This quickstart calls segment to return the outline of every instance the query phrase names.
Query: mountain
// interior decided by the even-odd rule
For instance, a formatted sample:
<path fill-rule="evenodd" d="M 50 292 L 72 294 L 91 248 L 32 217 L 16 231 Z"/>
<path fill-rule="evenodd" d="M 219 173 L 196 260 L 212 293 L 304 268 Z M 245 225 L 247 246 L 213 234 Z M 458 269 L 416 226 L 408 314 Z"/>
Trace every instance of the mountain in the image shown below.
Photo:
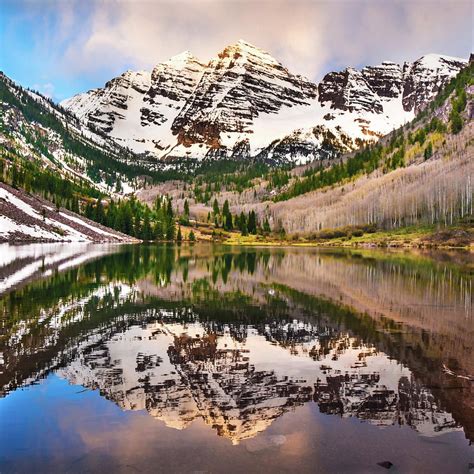
<path fill-rule="evenodd" d="M 156 66 L 151 73 L 128 71 L 106 83 L 104 87 L 77 95 L 60 103 L 64 108 L 73 113 L 84 123 L 97 128 L 121 145 L 150 158 L 165 160 L 181 159 L 228 158 L 241 159 L 256 158 L 273 163 L 302 163 L 351 151 L 365 143 L 373 141 L 414 118 L 447 82 L 468 64 L 464 59 L 429 54 L 412 63 L 401 65 L 390 62 L 357 70 L 353 68 L 327 74 L 319 84 L 292 73 L 268 53 L 241 40 L 226 48 L 206 65 L 187 51 Z"/>
<path fill-rule="evenodd" d="M 98 129 L 83 124 L 74 116 L 38 93 L 24 89 L 0 72 L 0 241 L 137 241 L 133 237 L 148 238 L 151 230 L 149 209 L 134 200 L 117 200 L 151 179 L 165 179 L 173 175 L 166 172 L 155 173 L 142 162 L 138 163 L 135 155 L 122 147 Z M 168 218 L 162 222 L 170 237 L 174 224 L 173 216 L 168 212 Z M 119 231 L 110 230 L 106 225 Z M 156 208 L 152 218 L 156 218 Z"/>
<path fill-rule="evenodd" d="M 41 172 L 47 172 L 102 192 L 129 191 L 136 187 L 138 177 L 150 171 L 137 164 L 134 154 L 119 145 L 98 127 L 85 125 L 75 116 L 38 93 L 23 88 L 0 72 L 0 152 L 0 158 L 7 169 L 14 164 L 27 162 L 29 167 L 33 167 Z"/>
<path fill-rule="evenodd" d="M 195 88 L 205 67 L 190 54 L 186 52 L 156 66 L 151 73 L 144 71 L 134 72 L 130 70 L 108 82 L 103 89 L 97 89 L 62 102 L 63 107 L 74 112 L 82 121 L 113 137 L 116 141 L 138 153 L 142 153 L 152 149 L 161 150 L 160 143 L 171 141 L 170 125 L 185 105 Z"/>

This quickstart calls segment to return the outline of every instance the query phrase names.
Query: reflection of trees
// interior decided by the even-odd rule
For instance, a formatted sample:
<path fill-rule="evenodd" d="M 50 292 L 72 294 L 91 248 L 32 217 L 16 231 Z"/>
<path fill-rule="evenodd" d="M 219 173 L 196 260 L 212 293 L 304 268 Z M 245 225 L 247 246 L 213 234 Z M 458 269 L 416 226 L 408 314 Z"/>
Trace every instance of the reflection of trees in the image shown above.
<path fill-rule="evenodd" d="M 454 378 L 445 372 L 443 366 L 445 358 L 444 349 L 455 344 L 454 334 L 465 341 L 469 341 L 469 335 L 453 330 L 453 335 L 439 334 L 435 331 L 429 331 L 416 327 L 404 328 L 401 323 L 397 323 L 390 319 L 382 317 L 377 319 L 365 314 L 358 313 L 347 307 L 336 304 L 332 301 L 312 296 L 283 285 L 271 285 L 277 291 L 273 298 L 282 298 L 291 300 L 296 307 L 305 308 L 307 321 L 317 321 L 321 327 L 341 333 L 346 332 L 360 341 L 354 346 L 370 345 L 411 369 L 417 383 L 429 388 L 432 397 L 436 397 L 434 403 L 439 409 L 448 411 L 462 424 L 469 439 L 474 439 L 474 412 L 472 408 L 472 401 L 474 394 L 474 386 L 468 379 Z M 309 355 L 318 360 L 336 348 L 335 358 L 347 348 L 347 340 L 322 336 L 319 345 L 311 350 Z M 448 364 L 461 372 L 459 365 L 471 364 L 472 358 L 464 361 L 464 354 L 470 353 L 464 342 L 459 345 L 458 352 L 461 358 L 450 358 Z"/>

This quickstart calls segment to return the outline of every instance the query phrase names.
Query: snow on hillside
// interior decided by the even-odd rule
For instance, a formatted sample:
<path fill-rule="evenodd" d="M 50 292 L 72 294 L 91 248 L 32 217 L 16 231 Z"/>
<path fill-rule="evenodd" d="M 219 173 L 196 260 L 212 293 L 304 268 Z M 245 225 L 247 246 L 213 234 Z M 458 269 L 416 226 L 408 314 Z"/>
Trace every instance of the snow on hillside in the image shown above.
<path fill-rule="evenodd" d="M 12 241 L 49 242 L 134 242 L 136 239 L 117 232 L 64 209 L 57 210 L 51 203 L 43 199 L 29 195 L 0 182 L 0 242 Z"/>

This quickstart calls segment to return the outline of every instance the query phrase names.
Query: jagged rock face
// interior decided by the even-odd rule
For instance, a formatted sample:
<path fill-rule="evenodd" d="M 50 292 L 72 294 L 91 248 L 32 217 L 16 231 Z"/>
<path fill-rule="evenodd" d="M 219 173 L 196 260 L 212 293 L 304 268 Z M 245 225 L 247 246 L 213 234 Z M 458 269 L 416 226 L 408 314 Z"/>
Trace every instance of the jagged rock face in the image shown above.
<path fill-rule="evenodd" d="M 273 163 L 293 162 L 299 163 L 330 156 L 336 156 L 342 151 L 352 150 L 365 143 L 372 141 L 411 120 L 468 61 L 430 54 L 403 66 L 390 62 L 357 70 L 352 68 L 327 74 L 319 85 L 290 72 L 269 54 L 241 40 L 226 48 L 206 65 L 187 52 L 156 66 L 151 73 L 130 71 L 107 83 L 103 89 L 97 89 L 66 100 L 62 104 L 84 121 L 107 133 L 123 146 L 127 146 L 137 153 L 145 153 L 169 161 L 185 158 L 196 159 L 248 159 L 257 157 Z M 341 138 L 338 143 L 332 142 L 330 146 L 313 132 L 318 126 Z"/>
<path fill-rule="evenodd" d="M 183 105 L 193 92 L 203 73 L 204 69 L 204 65 L 189 52 L 185 52 L 180 55 L 176 56 L 169 61 L 158 65 L 153 70 L 151 76 L 151 83 L 143 98 L 143 102 L 148 105 L 141 109 L 144 126 L 149 126 L 153 124 L 160 125 L 167 121 L 170 115 L 166 113 L 166 108 L 173 109 L 179 111 Z"/>
<path fill-rule="evenodd" d="M 278 165 L 283 164 L 289 159 L 292 162 L 310 162 L 315 160 L 319 160 L 335 158 L 341 153 L 347 152 L 353 150 L 357 145 L 351 138 L 343 133 L 340 128 L 331 130 L 324 126 L 320 125 L 308 130 L 304 129 L 297 130 L 280 140 L 276 140 L 265 149 L 258 158 L 270 164 Z M 283 161 L 281 157 L 286 157 Z"/>
<path fill-rule="evenodd" d="M 121 144 L 139 153 L 148 151 L 157 154 L 163 150 L 164 146 L 172 136 L 169 130 L 172 123 L 194 90 L 204 70 L 204 66 L 187 51 L 155 67 L 152 72 L 128 72 L 106 83 L 104 89 L 98 89 L 76 96 L 61 103 L 65 108 L 74 112 L 80 119 L 110 135 Z"/>
<path fill-rule="evenodd" d="M 240 40 L 237 44 L 228 47 L 215 59 L 210 62 L 193 95 L 193 100 L 185 106 L 173 124 L 172 130 L 178 137 L 178 143 L 193 143 L 197 141 L 203 142 L 215 148 L 220 146 L 220 133 L 252 133 L 253 120 L 263 113 L 277 113 L 283 107 L 291 107 L 295 105 L 309 105 L 309 100 L 316 97 L 317 89 L 314 84 L 298 76 L 293 75 L 270 55 Z"/>
<path fill-rule="evenodd" d="M 133 96 L 141 96 L 150 88 L 150 73 L 145 71 L 136 72 L 128 71 L 106 83 L 104 88 L 92 90 L 84 94 L 77 95 L 61 104 L 65 108 L 74 112 L 78 117 L 89 125 L 105 133 L 113 135 L 111 133 L 117 120 L 127 120 L 127 115 L 128 103 Z"/>
<path fill-rule="evenodd" d="M 379 98 L 394 98 L 399 97 L 403 90 L 403 73 L 400 65 L 390 62 L 384 62 L 378 66 L 369 66 L 362 69 L 362 74 L 369 87 L 370 87 Z"/>
<path fill-rule="evenodd" d="M 362 73 L 352 68 L 349 68 L 342 72 L 330 73 L 325 76 L 319 86 L 319 98 L 322 103 L 329 102 L 332 108 L 350 112 L 363 111 L 378 113 L 383 113 L 383 108 L 379 96 L 370 86 Z"/>
<path fill-rule="evenodd" d="M 370 66 L 363 68 L 361 72 L 349 68 L 341 72 L 331 72 L 325 76 L 319 86 L 320 102 L 329 102 L 332 108 L 351 112 L 359 110 L 363 110 L 380 114 L 384 113 L 383 101 L 402 97 L 403 111 L 417 113 L 438 93 L 440 89 L 466 65 L 466 61 L 459 59 L 430 54 L 423 57 L 412 63 L 405 63 L 402 69 L 400 65 L 390 62 L 384 62 L 378 66 Z"/>
<path fill-rule="evenodd" d="M 404 80 L 403 105 L 405 112 L 414 109 L 416 113 L 422 109 L 430 99 L 434 97 L 445 84 L 467 65 L 467 61 L 461 60 L 457 58 L 453 58 L 430 54 L 419 59 L 412 64 L 405 63 L 404 68 Z"/>

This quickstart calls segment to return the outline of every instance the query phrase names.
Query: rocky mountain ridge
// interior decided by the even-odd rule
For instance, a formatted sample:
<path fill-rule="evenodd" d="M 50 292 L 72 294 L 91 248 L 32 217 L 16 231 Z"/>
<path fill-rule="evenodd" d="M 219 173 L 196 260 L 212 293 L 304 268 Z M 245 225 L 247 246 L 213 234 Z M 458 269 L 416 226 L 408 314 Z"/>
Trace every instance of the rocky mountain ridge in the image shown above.
<path fill-rule="evenodd" d="M 168 161 L 177 158 L 201 159 L 208 158 L 257 158 L 271 162 L 302 163 L 352 150 L 387 133 L 412 119 L 442 87 L 468 63 L 463 59 L 429 54 L 412 63 L 398 64 L 386 61 L 377 66 L 367 66 L 360 71 L 353 68 L 328 73 L 318 85 L 292 73 L 268 53 L 241 40 L 226 48 L 206 65 L 187 51 L 156 66 L 151 73 L 128 71 L 98 88 L 63 101 L 61 105 L 78 116 L 80 120 L 104 132 L 117 142 L 135 152 Z"/>

